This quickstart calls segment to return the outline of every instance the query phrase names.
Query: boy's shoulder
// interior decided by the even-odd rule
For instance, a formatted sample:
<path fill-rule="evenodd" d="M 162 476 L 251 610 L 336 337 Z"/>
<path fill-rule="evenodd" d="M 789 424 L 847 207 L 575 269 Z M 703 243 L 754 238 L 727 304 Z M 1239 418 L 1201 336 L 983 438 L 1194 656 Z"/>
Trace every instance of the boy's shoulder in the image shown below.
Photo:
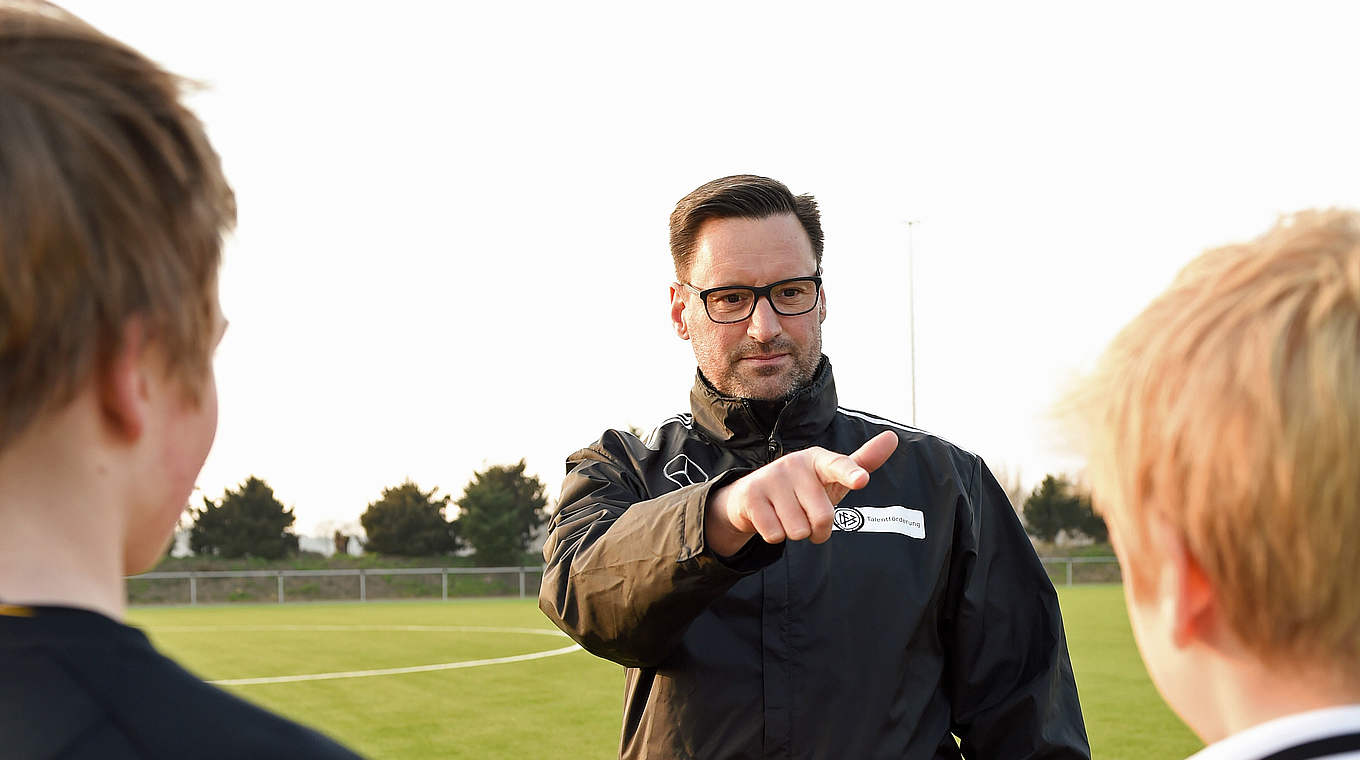
<path fill-rule="evenodd" d="M 97 613 L 67 608 L 33 607 L 24 614 L 0 614 L 0 670 L 7 674 L 0 682 L 0 703 L 7 705 L 0 726 L 6 749 L 24 757 L 101 758 L 244 757 L 355 758 L 354 754 L 320 734 L 265 711 L 200 680 L 155 650 L 143 633 Z"/>

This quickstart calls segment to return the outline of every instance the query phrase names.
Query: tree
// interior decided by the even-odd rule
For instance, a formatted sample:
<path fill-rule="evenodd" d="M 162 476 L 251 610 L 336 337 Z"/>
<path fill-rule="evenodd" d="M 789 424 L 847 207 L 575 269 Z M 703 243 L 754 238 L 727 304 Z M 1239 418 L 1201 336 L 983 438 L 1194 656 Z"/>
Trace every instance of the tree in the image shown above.
<path fill-rule="evenodd" d="M 1076 528 L 1097 543 L 1106 543 L 1109 539 L 1108 526 L 1103 518 L 1095 512 L 1089 491 L 1082 490 L 1080 494 L 1081 502 L 1078 522 Z"/>
<path fill-rule="evenodd" d="M 295 518 L 293 512 L 276 499 L 273 490 L 264 480 L 252 475 L 235 490 L 227 489 L 218 503 L 204 496 L 204 508 L 193 512 L 194 522 L 190 534 L 190 547 L 195 554 L 214 555 L 230 558 L 249 556 L 276 559 L 298 551 L 298 537 L 290 530 Z"/>
<path fill-rule="evenodd" d="M 1101 543 L 1108 539 L 1108 531 L 1102 518 L 1094 512 L 1090 496 L 1063 475 L 1047 475 L 1024 502 L 1023 515 L 1027 533 L 1043 541 L 1052 541 L 1062 531 L 1073 533 L 1079 532 Z"/>
<path fill-rule="evenodd" d="M 445 518 L 444 511 L 450 500 L 448 495 L 436 498 L 437 487 L 425 492 L 409 479 L 398 486 L 384 489 L 380 499 L 368 505 L 360 520 L 367 536 L 366 549 L 383 554 L 403 556 L 426 556 L 453 553 L 458 547 L 458 541 L 453 524 Z"/>
<path fill-rule="evenodd" d="M 1062 528 L 1064 520 L 1062 513 L 1066 508 L 1065 478 L 1047 475 L 1025 501 L 1022 513 L 1027 532 L 1042 541 L 1051 542 Z"/>
<path fill-rule="evenodd" d="M 546 520 L 544 485 L 537 477 L 525 475 L 526 463 L 522 458 L 516 465 L 496 465 L 474 475 L 457 504 L 461 508 L 458 520 L 459 532 L 475 548 L 479 562 L 488 565 L 518 564 L 527 550 L 537 527 Z"/>

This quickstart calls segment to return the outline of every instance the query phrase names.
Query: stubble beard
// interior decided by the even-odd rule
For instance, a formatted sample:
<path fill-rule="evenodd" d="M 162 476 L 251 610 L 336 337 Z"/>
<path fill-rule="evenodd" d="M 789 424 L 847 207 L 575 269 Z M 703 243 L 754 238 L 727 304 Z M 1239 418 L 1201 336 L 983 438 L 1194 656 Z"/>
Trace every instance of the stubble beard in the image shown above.
<path fill-rule="evenodd" d="M 701 371 L 713 386 L 724 396 L 754 400 L 773 401 L 785 400 L 812 382 L 821 359 L 821 328 L 820 323 L 801 354 L 793 341 L 786 339 L 777 340 L 767 344 L 752 341 L 744 343 L 728 355 L 714 356 L 718 351 L 711 346 L 695 344 L 695 351 Z M 771 353 L 787 353 L 794 359 L 788 368 L 774 367 L 761 369 L 743 366 L 739 360 L 745 357 Z"/>

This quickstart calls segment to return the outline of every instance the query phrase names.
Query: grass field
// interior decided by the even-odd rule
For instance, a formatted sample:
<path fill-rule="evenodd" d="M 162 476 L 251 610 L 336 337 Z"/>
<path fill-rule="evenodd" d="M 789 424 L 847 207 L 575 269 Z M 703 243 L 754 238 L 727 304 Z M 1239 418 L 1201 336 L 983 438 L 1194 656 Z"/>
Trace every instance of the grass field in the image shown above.
<path fill-rule="evenodd" d="M 581 651 L 535 659 L 399 674 L 224 686 L 241 696 L 317 728 L 374 758 L 607 758 L 615 756 L 621 711 L 622 669 Z M 512 629 L 553 630 L 532 600 L 499 599 L 440 602 L 403 602 L 135 608 L 129 613 L 131 623 L 144 627 L 161 648 L 206 679 L 247 679 L 401 668 L 514 657 L 560 649 L 572 643 L 566 638 Z M 1181 759 L 1202 746 L 1162 703 L 1147 677 L 1130 636 L 1119 586 L 1080 586 L 1060 591 L 1073 661 L 1095 759 Z"/>

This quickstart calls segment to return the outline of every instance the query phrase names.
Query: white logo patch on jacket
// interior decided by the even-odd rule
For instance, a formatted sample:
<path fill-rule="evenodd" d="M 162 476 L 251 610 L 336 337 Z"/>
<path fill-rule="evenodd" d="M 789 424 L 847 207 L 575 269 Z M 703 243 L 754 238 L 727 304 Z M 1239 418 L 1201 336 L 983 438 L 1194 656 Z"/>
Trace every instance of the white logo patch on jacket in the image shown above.
<path fill-rule="evenodd" d="M 680 486 L 689 486 L 708 481 L 708 474 L 685 454 L 680 454 L 668 462 L 663 469 L 663 474 L 670 480 Z"/>
<path fill-rule="evenodd" d="M 840 506 L 835 509 L 833 520 L 833 530 L 842 532 L 883 533 L 896 533 L 919 539 L 925 539 L 924 513 L 920 510 L 901 506 L 868 506 L 854 507 Z"/>

